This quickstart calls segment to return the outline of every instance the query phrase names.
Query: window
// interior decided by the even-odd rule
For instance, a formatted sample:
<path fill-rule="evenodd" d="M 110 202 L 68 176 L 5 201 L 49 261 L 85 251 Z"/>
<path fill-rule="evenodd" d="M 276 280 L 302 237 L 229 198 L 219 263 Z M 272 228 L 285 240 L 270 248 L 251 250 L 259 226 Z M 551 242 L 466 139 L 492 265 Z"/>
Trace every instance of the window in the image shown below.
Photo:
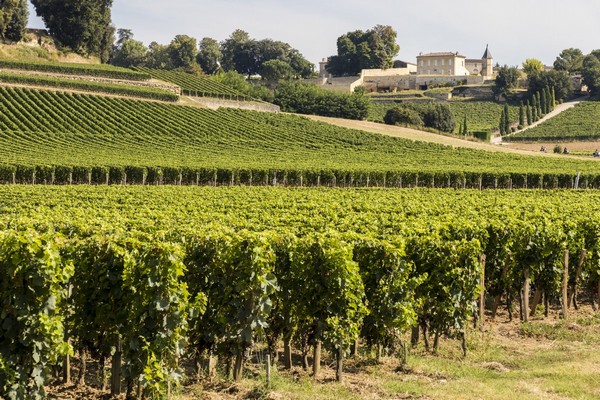
<path fill-rule="evenodd" d="M 431 66 L 431 60 L 427 60 L 427 66 Z"/>
<path fill-rule="evenodd" d="M 447 72 L 448 75 L 452 75 L 452 70 L 449 69 Z"/>
<path fill-rule="evenodd" d="M 434 60 L 434 66 L 437 66 L 438 64 L 438 60 L 436 60 L 438 59 Z"/>

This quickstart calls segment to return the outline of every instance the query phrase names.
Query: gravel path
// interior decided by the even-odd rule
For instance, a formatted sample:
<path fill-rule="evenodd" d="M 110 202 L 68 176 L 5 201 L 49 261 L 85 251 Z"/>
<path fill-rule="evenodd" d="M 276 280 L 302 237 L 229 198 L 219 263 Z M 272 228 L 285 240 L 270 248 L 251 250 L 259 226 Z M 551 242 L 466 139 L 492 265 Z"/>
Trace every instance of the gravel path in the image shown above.
<path fill-rule="evenodd" d="M 549 113 L 534 123 L 521 130 L 511 133 L 506 136 L 511 136 L 535 127 L 548 120 L 569 109 L 574 107 L 586 98 L 587 96 L 583 97 L 580 97 L 576 99 L 557 105 L 554 110 Z M 503 140 L 502 136 L 498 134 L 491 138 L 491 143 L 497 145 L 502 144 Z"/>

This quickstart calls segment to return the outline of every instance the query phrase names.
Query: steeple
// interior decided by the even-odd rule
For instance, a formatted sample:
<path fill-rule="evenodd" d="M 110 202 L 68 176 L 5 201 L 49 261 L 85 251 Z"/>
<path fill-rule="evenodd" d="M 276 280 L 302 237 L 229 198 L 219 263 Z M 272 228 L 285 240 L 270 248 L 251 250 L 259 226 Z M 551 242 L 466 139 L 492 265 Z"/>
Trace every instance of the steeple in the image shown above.
<path fill-rule="evenodd" d="M 484 53 L 482 59 L 491 59 L 493 58 L 489 49 L 488 45 L 486 43 L 486 48 Z"/>

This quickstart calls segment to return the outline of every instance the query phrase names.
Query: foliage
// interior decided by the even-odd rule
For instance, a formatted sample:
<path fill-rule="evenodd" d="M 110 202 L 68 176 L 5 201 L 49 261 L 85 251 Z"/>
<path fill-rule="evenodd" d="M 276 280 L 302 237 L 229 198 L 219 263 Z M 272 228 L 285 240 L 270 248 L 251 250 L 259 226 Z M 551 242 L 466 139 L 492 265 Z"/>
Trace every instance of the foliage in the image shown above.
<path fill-rule="evenodd" d="M 516 87 L 518 81 L 519 73 L 518 69 L 515 67 L 509 67 L 505 65 L 498 70 L 495 80 L 494 92 L 496 95 L 507 96 L 512 89 Z"/>
<path fill-rule="evenodd" d="M 196 65 L 197 47 L 197 40 L 187 35 L 176 35 L 169 45 L 167 50 L 170 56 L 172 69 L 183 68 L 189 68 Z"/>
<path fill-rule="evenodd" d="M 453 114 L 448 105 L 443 103 L 433 103 L 423 112 L 423 121 L 425 126 L 438 130 L 438 131 L 450 133 L 454 132 L 456 125 Z"/>
<path fill-rule="evenodd" d="M 60 43 L 81 54 L 99 56 L 102 62 L 107 62 L 114 39 L 114 29 L 111 23 L 111 14 L 112 0 L 103 0 L 99 1 L 91 0 L 33 0 L 32 3 L 36 10 L 37 15 L 42 18 L 51 35 L 55 37 Z"/>
<path fill-rule="evenodd" d="M 574 48 L 569 48 L 562 51 L 556 59 L 554 63 L 554 67 L 556 71 L 563 71 L 569 74 L 576 74 L 580 72 L 583 65 L 583 54 L 580 49 Z"/>
<path fill-rule="evenodd" d="M 554 88 L 555 96 L 556 101 L 563 102 L 569 99 L 572 94 L 572 86 L 571 81 L 568 75 L 565 71 L 560 71 L 552 70 L 550 71 L 546 71 L 530 76 L 528 80 L 528 90 L 530 94 L 542 91 L 546 88 Z"/>
<path fill-rule="evenodd" d="M 139 66 L 145 63 L 148 50 L 145 45 L 141 42 L 133 39 L 133 34 L 130 30 L 124 29 L 118 29 L 118 39 L 116 44 L 113 49 L 109 63 L 116 66 L 125 67 Z"/>
<path fill-rule="evenodd" d="M 26 0 L 4 0 L 0 5 L 0 37 L 4 40 L 8 40 L 18 42 L 24 38 L 27 26 L 29 16 L 28 3 Z"/>
<path fill-rule="evenodd" d="M 589 91 L 593 95 L 600 93 L 600 58 L 598 58 L 598 53 L 591 52 L 591 54 L 586 56 L 583 60 L 582 71 L 583 83 L 587 86 Z"/>
<path fill-rule="evenodd" d="M 222 52 L 219 44 L 217 40 L 207 37 L 205 37 L 200 41 L 198 54 L 196 60 L 198 64 L 205 73 L 210 74 L 214 74 L 221 69 L 220 62 L 222 58 Z"/>
<path fill-rule="evenodd" d="M 544 69 L 544 64 L 539 60 L 534 58 L 530 58 L 525 60 L 522 65 L 523 71 L 528 77 L 534 75 L 543 71 Z"/>
<path fill-rule="evenodd" d="M 360 30 L 349 32 L 341 36 L 337 40 L 337 55 L 329 57 L 327 68 L 328 72 L 336 76 L 351 76 L 359 74 L 362 69 L 384 69 L 393 67 L 393 58 L 399 53 L 399 47 L 396 42 L 397 34 L 391 26 L 378 25 L 373 28 L 365 32 Z"/>
<path fill-rule="evenodd" d="M 294 71 L 290 65 L 280 60 L 275 59 L 264 62 L 260 74 L 262 78 L 271 81 L 290 80 L 294 75 Z"/>
<path fill-rule="evenodd" d="M 370 103 L 367 97 L 361 93 L 346 94 L 338 93 L 326 90 L 314 85 L 291 82 L 282 85 L 277 89 L 274 102 L 281 107 L 283 111 L 304 114 L 310 114 L 351 119 L 365 119 L 368 114 L 368 108 Z"/>
<path fill-rule="evenodd" d="M 423 121 L 420 114 L 416 111 L 412 109 L 404 107 L 396 107 L 387 111 L 386 115 L 384 117 L 384 121 L 386 124 L 393 125 L 418 126 L 423 126 Z"/>
<path fill-rule="evenodd" d="M 224 71 L 233 71 L 250 76 L 261 73 L 264 63 L 273 60 L 278 60 L 287 64 L 294 70 L 294 77 L 299 77 L 306 78 L 313 74 L 313 65 L 304 58 L 298 51 L 286 43 L 269 39 L 258 40 L 252 39 L 247 32 L 238 29 L 231 34 L 230 37 L 221 43 L 222 63 Z"/>

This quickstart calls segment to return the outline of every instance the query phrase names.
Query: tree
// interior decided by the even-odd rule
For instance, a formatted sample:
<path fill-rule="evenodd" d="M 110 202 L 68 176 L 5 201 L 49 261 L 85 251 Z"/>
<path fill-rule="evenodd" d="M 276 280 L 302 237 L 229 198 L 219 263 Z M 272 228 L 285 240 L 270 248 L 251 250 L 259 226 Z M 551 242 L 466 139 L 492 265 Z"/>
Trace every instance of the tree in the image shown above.
<path fill-rule="evenodd" d="M 534 58 L 530 58 L 525 60 L 522 65 L 523 69 L 523 72 L 528 76 L 534 75 L 543 71 L 544 67 L 543 63 L 539 60 Z"/>
<path fill-rule="evenodd" d="M 524 105 L 522 101 L 521 100 L 519 107 L 519 129 L 522 129 L 525 125 L 525 114 Z"/>
<path fill-rule="evenodd" d="M 273 59 L 275 60 L 270 60 L 263 63 L 260 73 L 263 79 L 273 81 L 288 80 L 294 76 L 294 71 L 290 65 L 278 59 Z"/>
<path fill-rule="evenodd" d="M 468 134 L 468 127 L 467 120 L 467 116 L 465 113 L 464 117 L 463 126 L 463 130 L 462 134 L 465 136 L 469 135 Z"/>
<path fill-rule="evenodd" d="M 583 61 L 582 72 L 583 82 L 588 88 L 588 89 L 592 95 L 597 95 L 600 91 L 600 59 L 599 57 L 600 53 L 597 49 L 589 55 L 585 57 Z"/>
<path fill-rule="evenodd" d="M 363 69 L 368 69 L 372 68 L 381 69 L 389 68 L 393 66 L 393 58 L 398 54 L 399 48 L 396 42 L 397 34 L 390 26 L 377 25 L 372 29 L 365 32 L 360 30 L 350 32 L 339 37 L 337 41 L 337 55 L 330 57 L 327 67 L 327 70 L 335 76 L 350 76 L 357 75 Z"/>
<path fill-rule="evenodd" d="M 70 48 L 78 54 L 99 56 L 102 62 L 108 62 L 114 38 L 114 28 L 111 24 L 111 14 L 112 0 L 31 0 L 35 7 L 37 15 L 42 18 L 51 35 L 61 44 Z"/>
<path fill-rule="evenodd" d="M 538 74 L 529 77 L 528 82 L 528 92 L 532 94 L 540 91 L 547 87 L 555 89 L 555 100 L 561 102 L 567 100 L 572 94 L 572 85 L 571 80 L 567 72 L 563 71 L 549 70 L 551 71 L 544 71 Z"/>
<path fill-rule="evenodd" d="M 532 113 L 532 109 L 528 99 L 526 105 L 526 109 L 527 125 L 529 126 L 532 124 L 533 120 Z"/>
<path fill-rule="evenodd" d="M 540 102 L 540 114 L 543 115 L 547 114 L 547 100 L 545 88 L 543 88 L 538 94 Z"/>
<path fill-rule="evenodd" d="M 173 68 L 189 68 L 196 65 L 197 47 L 197 43 L 196 39 L 186 35 L 177 35 L 170 43 L 167 50 L 170 57 Z"/>
<path fill-rule="evenodd" d="M 221 69 L 220 63 L 223 56 L 220 46 L 217 40 L 207 37 L 205 37 L 200 41 L 198 54 L 196 59 L 198 64 L 206 74 L 213 74 Z"/>
<path fill-rule="evenodd" d="M 499 122 L 499 127 L 500 135 L 503 136 L 507 133 L 505 129 L 505 112 L 504 107 L 501 112 L 501 114 Z"/>
<path fill-rule="evenodd" d="M 511 132 L 510 121 L 510 113 L 508 105 L 505 102 L 503 110 L 504 118 L 503 125 L 504 123 L 504 130 L 506 134 L 509 134 Z"/>
<path fill-rule="evenodd" d="M 559 56 L 555 59 L 554 66 L 555 70 L 560 71 L 564 71 L 568 74 L 575 74 L 580 73 L 583 66 L 583 61 L 584 57 L 582 52 L 578 49 L 574 48 L 570 48 L 562 51 Z"/>
<path fill-rule="evenodd" d="M 517 84 L 519 75 L 519 70 L 515 67 L 509 67 L 505 65 L 499 69 L 495 81 L 494 93 L 498 96 L 507 96 L 511 89 L 515 88 Z"/>
<path fill-rule="evenodd" d="M 124 67 L 139 66 L 144 65 L 148 51 L 148 49 L 142 42 L 134 40 L 132 31 L 128 29 L 118 29 L 118 39 L 112 53 L 109 63 L 113 65 Z"/>
<path fill-rule="evenodd" d="M 389 125 L 417 126 L 418 127 L 423 126 L 423 121 L 419 113 L 411 108 L 403 107 L 396 107 L 387 111 L 384 117 L 384 122 Z"/>
<path fill-rule="evenodd" d="M 538 111 L 537 98 L 534 94 L 532 97 L 532 107 L 531 105 L 532 113 L 532 121 L 534 122 L 538 121 Z"/>
<path fill-rule="evenodd" d="M 3 40 L 9 40 L 17 42 L 23 39 L 26 31 L 29 16 L 28 3 L 26 0 L 5 0 L 0 3 L 0 35 Z"/>
<path fill-rule="evenodd" d="M 173 69 L 172 62 L 167 45 L 162 45 L 156 42 L 152 42 L 149 46 L 149 50 L 147 54 L 146 60 L 146 64 L 148 68 L 163 69 Z"/>
<path fill-rule="evenodd" d="M 456 124 L 451 110 L 447 104 L 440 103 L 436 103 L 428 107 L 424 113 L 423 117 L 424 125 L 427 127 L 433 128 L 441 132 L 451 133 L 455 131 Z"/>

